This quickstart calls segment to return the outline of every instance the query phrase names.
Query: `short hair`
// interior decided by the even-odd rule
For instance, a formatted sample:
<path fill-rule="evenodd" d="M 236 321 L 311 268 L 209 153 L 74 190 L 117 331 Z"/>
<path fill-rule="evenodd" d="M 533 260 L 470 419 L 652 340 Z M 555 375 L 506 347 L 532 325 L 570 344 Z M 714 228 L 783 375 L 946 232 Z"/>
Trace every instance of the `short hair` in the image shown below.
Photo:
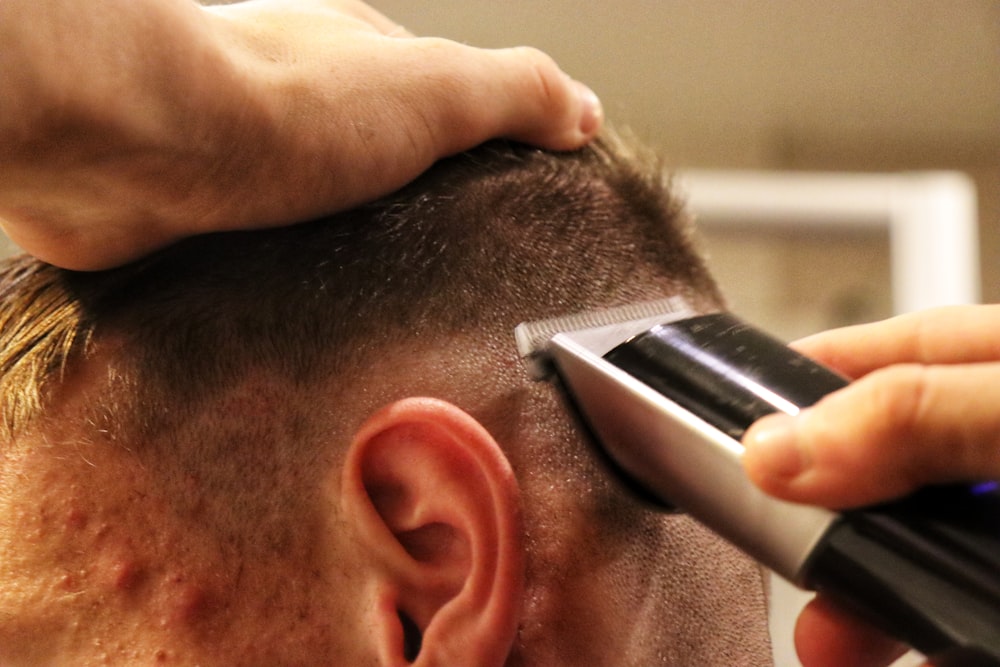
<path fill-rule="evenodd" d="M 219 234 L 189 239 L 135 264 L 101 273 L 66 272 L 25 257 L 9 261 L 0 274 L 0 388 L 4 397 L 3 426 L 11 436 L 39 417 L 63 374 L 99 340 L 115 338 L 133 362 L 130 376 L 119 378 L 137 392 L 128 421 L 147 429 L 201 401 L 215 390 L 263 368 L 301 385 L 342 371 L 395 342 L 440 341 L 444 336 L 471 332 L 486 346 L 510 346 L 509 332 L 519 322 L 662 294 L 678 294 L 706 307 L 718 306 L 721 297 L 692 242 L 690 224 L 672 193 L 662 166 L 653 156 L 610 134 L 588 148 L 571 153 L 555 153 L 498 141 L 441 162 L 408 188 L 369 205 L 319 221 L 283 229 Z"/>
<path fill-rule="evenodd" d="M 347 444 L 355 416 L 392 399 L 383 385 L 408 379 L 405 391 L 451 399 L 486 425 L 508 453 L 516 473 L 572 475 L 590 488 L 608 490 L 608 483 L 580 451 L 580 437 L 553 387 L 531 383 L 517 359 L 512 332 L 518 322 L 675 294 L 699 308 L 718 308 L 720 296 L 692 241 L 691 228 L 659 162 L 649 154 L 609 135 L 583 151 L 555 153 L 510 143 L 491 143 L 439 163 L 420 179 L 390 197 L 326 219 L 282 229 L 217 234 L 188 239 L 127 267 L 96 273 L 70 272 L 21 257 L 0 272 L 0 365 L 4 423 L 11 436 L 60 416 L 54 409 L 69 378 L 95 358 L 102 369 L 80 420 L 87 441 L 108 440 L 154 462 L 166 496 L 186 503 L 185 478 L 198 476 L 227 509 L 212 515 L 214 533 L 250 549 L 289 541 L 289 518 L 309 511 L 304 489 L 315 488 L 316 461 L 332 439 Z M 433 349 L 437 359 L 372 380 L 365 373 L 402 348 L 417 360 Z M 317 418 L 333 411 L 338 432 L 316 433 Z M 613 494 L 593 493 L 593 512 L 615 506 Z"/>
<path fill-rule="evenodd" d="M 610 136 L 583 150 L 559 154 L 499 141 L 443 161 L 413 184 L 392 196 L 328 219 L 283 229 L 221 234 L 189 239 L 129 266 L 99 273 L 63 271 L 27 258 L 13 259 L 0 270 L 0 387 L 9 446 L 28 447 L 69 438 L 59 453 L 87 457 L 89 447 L 115 447 L 131 470 L 142 471 L 134 493 L 153 500 L 186 528 L 178 553 L 208 540 L 220 565 L 258 582 L 261 596 L 291 594 L 286 581 L 272 580 L 273 564 L 299 562 L 341 518 L 324 493 L 359 421 L 390 400 L 420 394 L 450 400 L 482 423 L 502 447 L 518 480 L 527 577 L 545 587 L 566 582 L 566 557 L 590 556 L 639 563 L 718 563 L 719 545 L 680 520 L 665 531 L 660 517 L 617 486 L 551 384 L 532 382 L 517 358 L 512 331 L 518 322 L 677 294 L 701 310 L 720 308 L 720 296 L 692 241 L 691 227 L 658 160 Z M 742 616 L 750 598 L 758 605 L 761 581 L 752 569 L 722 570 L 728 594 L 687 568 L 671 568 L 649 585 L 680 615 L 669 623 L 670 653 L 742 651 L 767 644 L 757 621 Z M 586 518 L 586 535 L 580 535 L 566 513 Z M 717 624 L 692 610 L 723 609 Z M 615 576 L 635 576 L 640 570 L 623 569 Z M 706 630 L 726 646 L 705 641 Z"/>

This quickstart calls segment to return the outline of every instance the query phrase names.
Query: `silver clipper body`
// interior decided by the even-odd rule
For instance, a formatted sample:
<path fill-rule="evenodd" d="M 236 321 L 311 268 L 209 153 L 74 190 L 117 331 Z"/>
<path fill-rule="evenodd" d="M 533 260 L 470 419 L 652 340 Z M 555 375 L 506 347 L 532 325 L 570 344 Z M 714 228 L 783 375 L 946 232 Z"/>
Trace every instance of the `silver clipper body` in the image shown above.
<path fill-rule="evenodd" d="M 676 298 L 519 325 L 515 333 L 519 351 L 534 379 L 556 379 L 622 479 L 659 504 L 684 511 L 786 579 L 803 588 L 822 591 L 866 619 L 927 655 L 939 667 L 1000 666 L 1000 491 L 996 484 L 928 488 L 896 502 L 841 513 L 786 502 L 763 494 L 745 475 L 741 462 L 743 433 L 757 418 L 778 411 L 794 414 L 847 384 L 845 379 L 726 312 L 699 314 Z"/>

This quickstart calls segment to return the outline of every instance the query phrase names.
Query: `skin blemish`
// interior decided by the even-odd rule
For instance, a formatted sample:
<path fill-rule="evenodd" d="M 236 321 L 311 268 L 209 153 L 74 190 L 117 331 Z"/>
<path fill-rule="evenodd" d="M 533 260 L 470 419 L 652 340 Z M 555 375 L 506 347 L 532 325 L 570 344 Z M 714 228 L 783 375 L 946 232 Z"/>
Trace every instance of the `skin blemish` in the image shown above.
<path fill-rule="evenodd" d="M 202 616 L 207 610 L 209 605 L 207 592 L 193 585 L 188 585 L 182 591 L 177 599 L 177 604 L 175 610 L 175 618 L 179 621 L 185 624 L 189 624 L 194 620 Z"/>
<path fill-rule="evenodd" d="M 144 571 L 136 562 L 130 559 L 123 559 L 112 565 L 110 573 L 111 575 L 110 581 L 113 588 L 118 591 L 127 592 L 136 589 L 143 577 Z"/>
<path fill-rule="evenodd" d="M 69 593 L 74 593 L 80 590 L 80 578 L 76 575 L 72 573 L 65 573 L 60 580 L 59 585 L 62 590 Z"/>
<path fill-rule="evenodd" d="M 192 626 L 203 620 L 212 613 L 214 606 L 214 597 L 209 589 L 195 582 L 189 580 L 181 574 L 167 574 L 163 586 L 163 598 L 164 608 L 162 618 L 162 626 Z"/>
<path fill-rule="evenodd" d="M 106 537 L 111 531 L 111 526 L 107 524 L 102 524 L 95 533 L 95 537 L 99 540 Z"/>
<path fill-rule="evenodd" d="M 146 562 L 138 555 L 135 545 L 130 537 L 122 535 L 122 531 L 114 530 L 106 525 L 95 525 L 89 540 L 82 544 L 89 561 L 86 565 L 86 573 L 90 583 L 100 595 L 118 597 L 131 594 L 138 590 L 146 578 Z"/>
<path fill-rule="evenodd" d="M 77 508 L 71 508 L 67 513 L 65 523 L 66 531 L 75 532 L 84 530 L 87 526 L 89 518 L 87 513 Z"/>

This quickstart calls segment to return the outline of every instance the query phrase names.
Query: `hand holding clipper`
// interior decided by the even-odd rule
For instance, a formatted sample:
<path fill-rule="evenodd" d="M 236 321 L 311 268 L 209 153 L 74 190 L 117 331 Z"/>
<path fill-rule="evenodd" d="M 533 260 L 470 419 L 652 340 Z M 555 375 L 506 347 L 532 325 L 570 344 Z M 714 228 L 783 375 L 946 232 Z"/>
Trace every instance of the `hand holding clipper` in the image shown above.
<path fill-rule="evenodd" d="M 763 494 L 743 473 L 741 436 L 756 419 L 776 411 L 793 414 L 846 384 L 844 379 L 725 312 L 698 316 L 677 299 L 524 325 L 518 328 L 519 347 L 539 379 L 554 371 L 581 416 L 625 479 L 651 497 L 687 512 L 785 578 L 802 587 L 820 591 L 919 650 L 941 667 L 1000 665 L 1000 493 L 991 485 L 926 488 L 900 501 L 841 513 L 785 502 Z"/>

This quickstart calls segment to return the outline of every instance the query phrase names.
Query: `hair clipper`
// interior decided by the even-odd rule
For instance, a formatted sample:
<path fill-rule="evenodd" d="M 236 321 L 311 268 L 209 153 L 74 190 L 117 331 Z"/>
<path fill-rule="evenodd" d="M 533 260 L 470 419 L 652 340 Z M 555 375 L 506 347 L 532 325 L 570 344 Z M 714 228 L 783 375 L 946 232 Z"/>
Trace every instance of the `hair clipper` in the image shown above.
<path fill-rule="evenodd" d="M 821 591 L 860 616 L 923 653 L 938 667 L 1000 666 L 1000 492 L 994 483 L 929 487 L 898 501 L 840 513 L 778 500 L 761 492 L 745 475 L 741 464 L 743 432 L 760 417 L 778 411 L 794 414 L 848 383 L 844 378 L 725 312 L 697 315 L 680 299 L 668 299 L 520 325 L 515 332 L 519 351 L 534 379 L 558 378 L 564 391 L 624 481 L 660 503 L 684 511 L 798 587 Z"/>

